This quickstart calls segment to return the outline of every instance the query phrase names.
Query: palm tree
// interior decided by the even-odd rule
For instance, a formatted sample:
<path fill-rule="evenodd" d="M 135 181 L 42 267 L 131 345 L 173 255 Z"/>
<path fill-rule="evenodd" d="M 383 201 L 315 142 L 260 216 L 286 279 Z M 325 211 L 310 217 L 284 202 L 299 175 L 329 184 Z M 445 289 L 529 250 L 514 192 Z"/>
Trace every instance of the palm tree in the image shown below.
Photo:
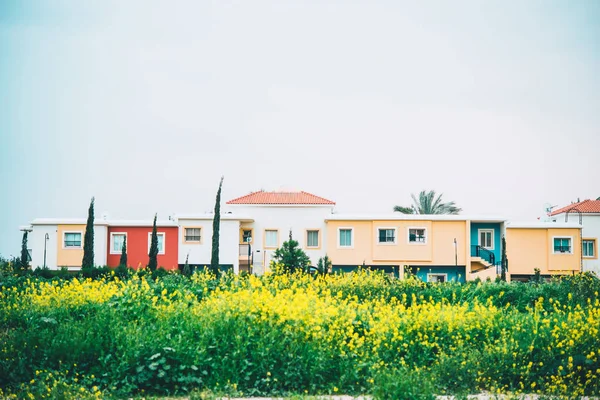
<path fill-rule="evenodd" d="M 434 190 L 428 191 L 423 190 L 419 194 L 418 199 L 413 193 L 411 196 L 413 200 L 413 204 L 409 207 L 397 206 L 399 205 L 394 206 L 394 211 L 406 214 L 448 214 L 455 215 L 460 213 L 462 209 L 456 206 L 454 201 L 446 203 L 442 202 L 442 193 L 436 197 L 436 193 Z"/>

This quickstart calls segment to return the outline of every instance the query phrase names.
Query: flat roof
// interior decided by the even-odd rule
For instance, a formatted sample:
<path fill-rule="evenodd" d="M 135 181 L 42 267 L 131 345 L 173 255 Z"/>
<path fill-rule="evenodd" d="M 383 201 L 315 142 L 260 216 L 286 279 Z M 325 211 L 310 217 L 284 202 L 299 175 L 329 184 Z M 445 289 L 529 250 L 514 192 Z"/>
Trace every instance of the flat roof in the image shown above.
<path fill-rule="evenodd" d="M 324 218 L 327 221 L 387 221 L 391 220 L 406 221 L 460 221 L 483 222 L 504 222 L 508 219 L 502 217 L 496 216 L 443 215 L 435 214 L 433 215 L 421 214 L 385 213 L 387 214 L 332 214 Z"/>
<path fill-rule="evenodd" d="M 576 228 L 580 229 L 583 227 L 577 223 L 552 222 L 536 221 L 515 221 L 513 222 L 508 222 L 506 226 L 507 229 L 514 228 L 544 229 L 553 228 L 553 229 L 570 228 Z"/>
<path fill-rule="evenodd" d="M 180 214 L 182 215 L 176 214 L 175 216 L 178 220 L 182 219 L 205 220 L 213 220 L 214 213 L 205 213 L 201 214 Z M 240 215 L 232 213 L 221 213 L 220 220 L 228 220 L 248 222 L 252 222 L 255 220 L 248 216 L 244 215 Z"/>
<path fill-rule="evenodd" d="M 31 223 L 31 225 L 83 225 L 87 224 L 87 219 L 79 218 L 35 218 Z M 107 221 L 103 219 L 94 219 L 94 225 L 108 225 Z"/>

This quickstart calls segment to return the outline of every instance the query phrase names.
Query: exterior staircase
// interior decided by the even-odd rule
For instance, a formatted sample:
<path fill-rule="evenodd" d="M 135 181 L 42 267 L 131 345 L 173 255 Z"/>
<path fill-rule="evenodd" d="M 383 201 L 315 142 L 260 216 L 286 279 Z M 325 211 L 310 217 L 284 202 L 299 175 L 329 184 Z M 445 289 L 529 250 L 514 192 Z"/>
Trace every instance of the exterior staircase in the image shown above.
<path fill-rule="evenodd" d="M 497 266 L 497 263 L 495 258 L 495 254 L 489 250 L 482 247 L 478 245 L 471 245 L 471 268 L 472 272 L 476 272 L 482 270 Z"/>

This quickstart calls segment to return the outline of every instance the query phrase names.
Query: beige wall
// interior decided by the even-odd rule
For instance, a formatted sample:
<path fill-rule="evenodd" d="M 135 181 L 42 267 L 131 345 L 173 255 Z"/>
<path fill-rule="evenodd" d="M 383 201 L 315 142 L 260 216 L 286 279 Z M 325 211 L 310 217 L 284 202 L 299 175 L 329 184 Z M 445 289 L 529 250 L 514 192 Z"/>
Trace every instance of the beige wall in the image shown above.
<path fill-rule="evenodd" d="M 83 245 L 86 225 L 57 225 L 57 267 L 68 266 L 81 266 L 83 255 Z M 64 248 L 64 232 L 81 232 L 81 249 Z"/>
<path fill-rule="evenodd" d="M 575 228 L 549 229 L 508 228 L 506 231 L 508 267 L 509 274 L 520 274 L 531 275 L 535 273 L 534 269 L 539 268 L 541 274 L 562 273 L 568 273 L 574 271 L 579 271 L 581 252 L 580 230 Z M 572 242 L 573 254 L 553 254 L 553 241 L 554 237 L 572 237 Z"/>
<path fill-rule="evenodd" d="M 372 221 L 329 221 L 327 224 L 327 253 L 333 264 L 342 265 L 361 265 L 363 261 L 367 264 L 373 264 L 372 253 L 372 243 L 374 240 L 372 232 Z M 339 248 L 338 230 L 341 228 L 353 228 L 353 248 Z"/>
<path fill-rule="evenodd" d="M 342 265 L 360 265 L 364 262 L 371 265 L 402 265 L 406 264 L 419 265 L 455 265 L 455 258 L 454 237 L 457 241 L 458 265 L 467 265 L 468 231 L 466 221 L 422 221 L 327 221 L 327 228 L 328 244 L 327 253 L 333 264 Z M 427 239 L 425 244 L 408 244 L 408 229 L 413 227 L 427 229 Z M 338 234 L 339 228 L 353 228 L 354 248 L 340 248 Z M 391 228 L 396 229 L 396 244 L 378 244 L 378 232 L 379 228 Z"/>

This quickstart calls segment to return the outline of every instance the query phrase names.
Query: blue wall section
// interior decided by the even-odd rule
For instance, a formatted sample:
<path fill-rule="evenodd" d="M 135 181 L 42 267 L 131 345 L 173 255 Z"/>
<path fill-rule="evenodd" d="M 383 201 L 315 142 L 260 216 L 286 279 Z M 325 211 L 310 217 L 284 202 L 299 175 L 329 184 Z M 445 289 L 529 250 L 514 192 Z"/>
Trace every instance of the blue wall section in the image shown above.
<path fill-rule="evenodd" d="M 495 256 L 496 262 L 500 262 L 501 258 L 501 238 L 500 223 L 471 223 L 471 245 L 479 245 L 478 229 L 494 229 L 494 248 L 492 251 Z"/>
<path fill-rule="evenodd" d="M 427 274 L 432 273 L 440 273 L 447 274 L 447 279 L 449 283 L 451 281 L 464 283 L 466 281 L 465 266 L 410 266 L 412 273 L 416 275 L 420 279 L 427 282 Z"/>

